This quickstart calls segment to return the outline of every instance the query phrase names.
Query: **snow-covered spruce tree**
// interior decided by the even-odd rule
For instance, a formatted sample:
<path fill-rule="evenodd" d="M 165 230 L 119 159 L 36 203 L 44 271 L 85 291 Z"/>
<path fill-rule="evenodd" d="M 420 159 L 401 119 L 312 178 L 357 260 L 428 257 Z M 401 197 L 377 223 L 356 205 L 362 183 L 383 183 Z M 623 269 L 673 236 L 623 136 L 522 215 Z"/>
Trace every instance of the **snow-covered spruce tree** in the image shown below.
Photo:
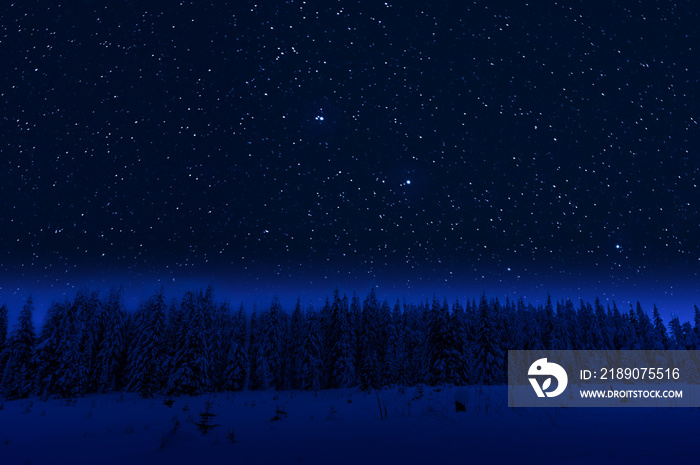
<path fill-rule="evenodd" d="M 457 299 L 453 305 L 449 323 L 450 333 L 450 339 L 452 343 L 448 366 L 448 372 L 452 382 L 459 386 L 467 383 L 467 373 L 468 359 L 467 348 L 468 344 L 466 335 L 465 322 L 465 314 L 464 309 Z"/>
<path fill-rule="evenodd" d="M 611 320 L 612 334 L 612 349 L 617 350 L 631 348 L 631 341 L 633 338 L 633 331 L 629 325 L 627 319 L 619 310 L 615 302 L 613 302 L 610 319 Z"/>
<path fill-rule="evenodd" d="M 464 384 L 474 384 L 479 377 L 476 373 L 474 360 L 475 356 L 476 330 L 476 317 L 477 307 L 475 302 L 472 298 L 472 301 L 467 300 L 464 310 L 463 323 L 464 339 L 463 355 L 464 365 L 463 369 L 464 377 Z M 515 316 L 514 304 L 512 304 L 513 312 L 511 316 L 511 327 L 514 326 Z M 516 331 L 520 328 L 513 327 L 511 331 Z M 519 346 L 510 346 L 514 348 Z"/>
<path fill-rule="evenodd" d="M 652 312 L 653 318 L 654 333 L 653 337 L 652 348 L 654 350 L 663 350 L 667 348 L 669 344 L 669 340 L 667 330 L 663 322 L 663 320 L 658 309 L 654 303 Z"/>
<path fill-rule="evenodd" d="M 260 340 L 260 331 L 259 326 L 260 326 L 256 308 L 254 305 L 250 320 L 250 324 L 248 344 L 248 355 L 249 359 L 248 370 L 249 375 L 248 382 L 248 389 L 253 390 L 257 390 L 255 375 L 257 368 L 258 357 L 254 357 L 253 353 L 257 346 Z"/>
<path fill-rule="evenodd" d="M 404 316 L 406 324 L 406 351 L 408 362 L 406 369 L 406 375 L 409 385 L 414 385 L 428 382 L 429 371 L 425 348 L 425 328 L 423 315 L 424 311 L 423 304 L 419 307 L 410 303 L 404 311 Z"/>
<path fill-rule="evenodd" d="M 267 357 L 265 355 L 265 351 L 262 345 L 262 341 L 258 340 L 251 348 L 250 358 L 256 361 L 254 365 L 255 370 L 251 372 L 251 389 L 260 390 L 267 390 L 271 387 L 273 379 L 270 370 Z"/>
<path fill-rule="evenodd" d="M 596 298 L 594 304 L 594 312 L 601 334 L 601 340 L 598 349 L 601 350 L 610 350 L 613 346 L 613 329 L 610 318 L 601 304 L 599 298 Z"/>
<path fill-rule="evenodd" d="M 506 356 L 508 349 L 507 345 L 505 345 L 503 341 L 504 325 L 504 313 L 505 309 L 500 303 L 499 298 L 494 298 L 491 302 L 491 307 L 495 323 L 495 330 L 499 343 L 498 347 L 500 350 L 501 357 L 500 368 L 501 372 L 499 382 L 506 382 L 506 371 L 507 367 L 506 362 Z"/>
<path fill-rule="evenodd" d="M 263 342 L 265 339 L 265 313 L 258 317 L 254 308 L 251 318 L 250 329 L 249 354 L 250 367 L 249 372 L 249 389 L 254 390 L 267 390 L 270 385 L 270 376 L 269 369 L 263 346 Z"/>
<path fill-rule="evenodd" d="M 568 299 L 563 303 L 563 314 L 566 325 L 566 330 L 569 335 L 571 345 L 570 349 L 575 350 L 581 350 L 585 345 L 583 334 L 579 321 L 579 318 L 572 301 Z"/>
<path fill-rule="evenodd" d="M 75 299 L 66 310 L 60 324 L 60 345 L 58 351 L 61 357 L 56 375 L 56 392 L 65 397 L 75 397 L 96 390 L 96 374 L 94 368 L 102 327 L 100 322 L 98 293 L 86 289 L 82 289 L 77 292 Z"/>
<path fill-rule="evenodd" d="M 60 345 L 58 351 L 60 355 L 59 367 L 56 373 L 56 392 L 64 397 L 72 397 L 84 395 L 88 390 L 89 384 L 90 367 L 91 345 L 87 343 L 90 339 L 87 333 L 87 321 L 92 303 L 91 298 L 87 290 L 82 290 L 77 293 L 75 300 L 66 309 L 60 325 Z"/>
<path fill-rule="evenodd" d="M 330 330 L 331 301 L 327 295 L 325 302 L 318 313 L 320 323 L 321 327 L 322 343 L 321 353 L 322 357 L 322 373 L 321 388 L 326 389 L 330 387 L 331 376 L 333 364 L 331 359 L 332 351 L 332 347 L 334 343 Z"/>
<path fill-rule="evenodd" d="M 700 307 L 699 309 L 697 305 L 694 305 L 694 327 L 693 327 L 695 334 L 699 336 L 700 338 Z"/>
<path fill-rule="evenodd" d="M 165 339 L 165 349 L 164 366 L 166 389 L 167 392 L 170 379 L 176 369 L 175 365 L 177 356 L 180 350 L 186 335 L 187 328 L 185 324 L 183 309 L 176 299 L 173 299 L 168 307 L 166 332 Z"/>
<path fill-rule="evenodd" d="M 323 344 L 322 330 L 320 316 L 311 308 L 307 314 L 304 335 L 304 343 L 301 370 L 301 377 L 304 389 L 316 391 L 320 390 L 322 386 L 323 368 L 322 348 Z"/>
<path fill-rule="evenodd" d="M 5 396 L 9 398 L 23 398 L 32 394 L 34 388 L 33 383 L 35 377 L 32 356 L 35 340 L 35 332 L 32 320 L 32 315 L 34 310 L 32 297 L 29 297 L 20 314 L 16 327 L 7 340 L 6 353 L 6 361 L 2 381 L 2 385 Z"/>
<path fill-rule="evenodd" d="M 231 342 L 232 345 L 226 365 L 225 384 L 224 389 L 229 390 L 239 391 L 247 388 L 248 382 L 248 369 L 249 365 L 248 360 L 248 329 L 247 318 L 242 304 L 233 319 L 233 338 Z"/>
<path fill-rule="evenodd" d="M 578 314 L 580 327 L 582 328 L 584 344 L 583 349 L 586 350 L 596 350 L 601 346 L 602 334 L 600 327 L 590 304 L 581 300 Z"/>
<path fill-rule="evenodd" d="M 554 312 L 554 308 L 550 294 L 548 292 L 547 298 L 542 315 L 543 320 L 541 325 L 542 341 L 544 348 L 548 350 L 552 350 L 552 344 L 554 336 L 554 320 L 555 316 Z"/>
<path fill-rule="evenodd" d="M 166 382 L 163 370 L 166 351 L 166 305 L 162 288 L 137 309 L 135 341 L 130 354 L 130 365 L 131 377 L 129 389 L 137 392 L 143 397 L 149 397 L 160 391 Z"/>
<path fill-rule="evenodd" d="M 354 333 L 352 319 L 352 315 L 349 308 L 349 300 L 345 294 L 341 300 L 340 310 L 341 308 L 341 315 L 345 321 L 344 325 L 346 330 L 342 335 L 340 346 L 340 353 L 341 359 L 338 365 L 341 374 L 340 381 L 340 385 L 344 387 L 351 387 L 356 385 L 356 369 L 354 337 Z"/>
<path fill-rule="evenodd" d="M 96 361 L 97 383 L 98 392 L 109 392 L 122 389 L 128 354 L 126 349 L 125 328 L 127 317 L 121 298 L 123 290 L 119 289 L 112 289 L 107 299 L 101 303 L 102 309 L 101 315 L 104 320 L 104 334 L 98 349 Z"/>
<path fill-rule="evenodd" d="M 504 305 L 503 316 L 503 329 L 501 343 L 511 350 L 513 350 L 521 347 L 521 337 L 519 323 L 517 316 L 516 303 L 506 296 L 506 301 Z"/>
<path fill-rule="evenodd" d="M 557 303 L 557 310 L 554 322 L 554 331 L 551 342 L 551 350 L 565 350 L 570 349 L 571 345 L 569 336 L 566 330 L 566 322 L 563 311 L 563 304 L 560 302 Z"/>
<path fill-rule="evenodd" d="M 400 302 L 398 298 L 392 310 L 390 323 L 387 329 L 388 336 L 387 345 L 387 357 L 388 363 L 386 377 L 391 384 L 395 384 L 406 385 L 405 372 L 405 348 L 403 318 Z"/>
<path fill-rule="evenodd" d="M 328 343 L 328 352 L 327 356 L 328 364 L 329 378 L 328 387 L 335 388 L 349 387 L 355 384 L 355 376 L 354 353 L 352 341 L 352 333 L 350 323 L 348 301 L 347 297 L 340 298 L 338 289 L 336 287 L 328 318 L 327 339 Z"/>
<path fill-rule="evenodd" d="M 276 295 L 272 301 L 269 311 L 265 318 L 264 335 L 262 345 L 266 362 L 270 377 L 270 386 L 275 389 L 279 390 L 285 387 L 285 380 L 284 376 L 288 362 L 287 361 L 287 354 L 284 350 L 286 346 L 286 314 L 283 313 L 279 299 Z"/>
<path fill-rule="evenodd" d="M 361 332 L 362 336 L 361 349 L 362 358 L 360 367 L 359 380 L 363 389 L 368 389 L 380 387 L 379 343 L 380 339 L 379 334 L 381 328 L 379 328 L 379 304 L 373 287 L 363 303 L 362 318 L 362 327 Z"/>
<path fill-rule="evenodd" d="M 698 348 L 699 342 L 693 330 L 692 326 L 689 321 L 682 324 L 682 330 L 684 337 L 684 345 L 685 349 L 690 350 L 695 350 Z"/>
<path fill-rule="evenodd" d="M 378 329 L 377 333 L 379 338 L 377 355 L 378 361 L 378 385 L 383 386 L 390 385 L 393 381 L 389 377 L 391 362 L 389 359 L 389 327 L 391 323 L 391 308 L 386 298 L 379 307 L 378 318 Z"/>
<path fill-rule="evenodd" d="M 636 323 L 637 339 L 639 342 L 639 348 L 647 350 L 652 348 L 653 344 L 653 338 L 654 334 L 652 321 L 644 310 L 639 302 L 637 302 L 635 311 L 636 317 Z"/>
<path fill-rule="evenodd" d="M 200 290 L 197 295 L 198 306 L 201 308 L 204 325 L 205 343 L 205 361 L 207 369 L 203 390 L 211 390 L 212 386 L 212 371 L 214 367 L 213 363 L 213 352 L 215 349 L 215 344 L 214 340 L 215 336 L 214 326 L 216 307 L 213 285 L 209 284 L 204 291 Z"/>
<path fill-rule="evenodd" d="M 4 303 L 0 308 L 0 382 L 2 379 L 2 374 L 4 370 L 4 354 L 7 341 L 8 331 L 8 309 Z"/>
<path fill-rule="evenodd" d="M 476 353 L 476 360 L 477 369 L 480 374 L 480 382 L 484 384 L 495 384 L 503 380 L 503 354 L 500 348 L 500 336 L 497 331 L 497 327 L 492 308 L 487 299 L 485 293 L 481 297 L 478 310 L 477 330 Z"/>
<path fill-rule="evenodd" d="M 64 304 L 55 302 L 48 309 L 35 347 L 33 353 L 34 364 L 36 372 L 36 378 L 35 385 L 36 393 L 45 398 L 58 391 L 56 384 L 57 380 L 56 375 L 59 371 L 61 356 L 60 350 L 61 346 L 62 329 L 70 303 L 67 300 Z"/>
<path fill-rule="evenodd" d="M 181 305 L 181 310 L 183 318 L 182 338 L 175 354 L 172 366 L 173 371 L 169 375 L 167 382 L 167 390 L 169 394 L 174 395 L 182 394 L 195 395 L 201 394 L 209 385 L 208 375 L 209 371 L 207 356 L 207 337 L 204 317 L 204 310 L 199 303 L 196 295 L 191 291 L 187 291 L 183 297 Z"/>
<path fill-rule="evenodd" d="M 304 386 L 301 377 L 301 370 L 304 342 L 304 332 L 305 322 L 304 315 L 302 311 L 300 299 L 298 298 L 291 318 L 290 325 L 290 332 L 288 340 L 289 364 L 288 376 L 290 381 L 290 387 L 293 389 L 300 389 Z"/>
<path fill-rule="evenodd" d="M 527 338 L 525 333 L 526 323 L 526 311 L 524 302 L 521 298 L 517 302 L 513 304 L 513 313 L 511 316 L 512 324 L 508 334 L 503 335 L 508 338 L 510 346 L 514 349 L 526 350 L 527 342 Z M 474 347 L 478 306 L 474 305 L 468 310 L 469 318 L 468 323 L 471 328 L 471 336 L 472 348 Z"/>
<path fill-rule="evenodd" d="M 213 347 L 211 353 L 211 386 L 213 390 L 220 391 L 227 389 L 227 379 L 228 371 L 227 367 L 234 348 L 235 338 L 235 330 L 229 304 L 225 302 L 216 306 L 212 330 L 213 335 L 212 340 Z"/>
<path fill-rule="evenodd" d="M 99 349 L 103 341 L 106 322 L 102 313 L 103 307 L 100 302 L 99 296 L 98 292 L 85 289 L 84 291 L 79 291 L 75 301 L 79 306 L 79 315 L 84 321 L 84 329 L 80 343 L 80 348 L 83 353 L 84 360 L 86 364 L 87 376 L 85 392 L 97 392 L 98 386 L 100 367 L 97 361 Z"/>
<path fill-rule="evenodd" d="M 521 297 L 516 304 L 516 324 L 519 328 L 519 341 L 524 350 L 540 350 L 544 349 L 544 343 L 542 337 L 541 326 L 537 320 L 536 311 L 531 304 L 525 304 Z"/>
<path fill-rule="evenodd" d="M 669 325 L 670 335 L 671 337 L 669 349 L 685 349 L 685 335 L 684 337 L 682 326 L 677 315 L 674 315 L 671 319 Z"/>
<path fill-rule="evenodd" d="M 426 350 L 430 365 L 430 383 L 434 385 L 446 384 L 449 380 L 448 366 L 451 347 L 449 321 L 449 311 L 446 300 L 442 306 L 439 301 L 434 295 L 432 304 L 427 316 L 427 343 Z"/>
<path fill-rule="evenodd" d="M 359 381 L 361 366 L 362 325 L 363 324 L 362 315 L 362 306 L 360 298 L 354 291 L 350 303 L 350 307 L 349 309 L 352 335 L 351 342 L 353 345 L 353 349 L 355 368 L 355 376 L 356 382 Z"/>

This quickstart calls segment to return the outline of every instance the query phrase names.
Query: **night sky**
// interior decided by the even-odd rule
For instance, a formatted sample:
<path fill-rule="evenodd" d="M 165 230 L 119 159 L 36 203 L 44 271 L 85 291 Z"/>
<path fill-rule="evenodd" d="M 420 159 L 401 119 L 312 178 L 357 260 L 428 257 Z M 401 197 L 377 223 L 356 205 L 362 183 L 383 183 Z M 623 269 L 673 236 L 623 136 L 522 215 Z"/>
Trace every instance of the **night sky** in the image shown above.
<path fill-rule="evenodd" d="M 0 299 L 16 308 L 31 292 L 42 306 L 85 285 L 103 289 L 122 284 L 133 303 L 162 285 L 174 296 L 191 286 L 214 284 L 219 298 L 266 304 L 274 292 L 287 299 L 317 300 L 338 287 L 363 294 L 374 284 L 382 297 L 422 299 L 434 293 L 450 297 L 523 296 L 536 303 L 547 296 L 627 301 L 657 302 L 664 313 L 689 314 L 700 290 L 700 161 L 698 157 L 698 6 L 690 1 L 531 1 L 381 2 L 358 1 L 216 2 L 16 2 L 0 6 L 0 219 Z"/>

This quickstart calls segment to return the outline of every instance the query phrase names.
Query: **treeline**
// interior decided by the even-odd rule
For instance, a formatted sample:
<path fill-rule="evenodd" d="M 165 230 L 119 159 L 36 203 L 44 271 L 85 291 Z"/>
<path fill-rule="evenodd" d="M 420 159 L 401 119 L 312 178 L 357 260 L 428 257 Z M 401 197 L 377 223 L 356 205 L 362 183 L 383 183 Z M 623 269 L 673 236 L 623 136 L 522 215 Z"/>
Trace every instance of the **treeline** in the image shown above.
<path fill-rule="evenodd" d="M 615 305 L 603 307 L 597 298 L 593 304 L 581 301 L 577 307 L 570 300 L 535 306 L 519 301 L 482 298 L 462 303 L 436 299 L 417 304 L 397 301 L 394 305 L 379 301 L 373 289 L 362 301 L 356 294 L 349 298 L 336 290 L 321 309 L 303 308 L 299 300 L 291 313 L 284 312 L 277 297 L 265 311 L 233 309 L 226 303 L 216 302 L 212 287 L 186 292 L 181 300 L 168 303 L 161 289 L 140 305 L 134 313 L 126 312 L 119 289 L 102 298 L 92 290 L 79 291 L 73 301 L 53 303 L 37 335 L 32 320 L 33 305 L 30 297 L 20 314 L 15 329 L 8 334 L 7 307 L 0 307 L 0 390 L 6 398 L 20 398 L 32 395 L 73 397 L 95 392 L 134 391 L 144 396 L 198 394 L 206 391 L 285 389 L 313 390 L 358 386 L 369 388 L 395 384 L 493 384 L 506 382 L 506 352 L 510 349 L 696 349 L 700 343 L 700 311 L 696 305 L 694 325 L 671 318 L 668 331 L 655 305 L 651 317 L 639 305 L 622 312 Z"/>

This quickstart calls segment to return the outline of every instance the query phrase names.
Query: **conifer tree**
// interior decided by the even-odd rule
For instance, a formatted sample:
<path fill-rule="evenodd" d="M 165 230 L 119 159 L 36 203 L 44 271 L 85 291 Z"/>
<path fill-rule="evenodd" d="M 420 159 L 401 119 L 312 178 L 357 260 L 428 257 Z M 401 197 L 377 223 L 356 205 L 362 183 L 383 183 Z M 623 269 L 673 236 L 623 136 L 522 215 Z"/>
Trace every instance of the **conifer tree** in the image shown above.
<path fill-rule="evenodd" d="M 209 385 L 209 375 L 207 339 L 204 309 L 201 304 L 201 300 L 191 291 L 187 291 L 184 296 L 181 305 L 181 309 L 183 321 L 183 327 L 180 332 L 181 336 L 180 343 L 174 358 L 173 371 L 168 379 L 167 390 L 169 394 L 180 394 L 197 395 L 202 393 Z"/>
<path fill-rule="evenodd" d="M 166 380 L 163 370 L 167 352 L 166 339 L 166 306 L 162 288 L 140 306 L 137 317 L 136 337 L 131 356 L 131 389 L 140 393 L 144 397 L 150 397 L 163 388 Z"/>
<path fill-rule="evenodd" d="M 182 305 L 178 305 L 177 299 L 173 299 L 168 307 L 167 316 L 167 323 L 165 337 L 164 371 L 166 374 L 166 391 L 169 391 L 168 385 L 170 384 L 170 379 L 176 370 L 176 366 L 177 356 L 180 351 L 186 332 L 186 327 L 184 319 L 184 313 Z"/>
<path fill-rule="evenodd" d="M 272 374 L 271 376 L 267 357 L 265 355 L 265 351 L 262 345 L 262 341 L 258 340 L 251 348 L 251 359 L 255 361 L 254 365 L 254 371 L 251 371 L 251 389 L 258 390 L 265 390 L 269 389 L 273 381 Z"/>
<path fill-rule="evenodd" d="M 272 381 L 267 358 L 263 345 L 266 341 L 267 315 L 263 314 L 259 317 L 254 309 L 251 319 L 250 339 L 249 346 L 250 368 L 249 389 L 254 390 L 268 390 Z"/>
<path fill-rule="evenodd" d="M 355 373 L 356 381 L 359 380 L 359 376 L 361 369 L 361 356 L 362 334 L 362 327 L 363 323 L 362 314 L 362 305 L 359 296 L 354 291 L 351 299 L 349 311 L 351 316 L 352 334 L 353 349 L 355 366 Z"/>
<path fill-rule="evenodd" d="M 635 314 L 636 318 L 636 326 L 638 347 L 642 349 L 651 349 L 653 344 L 653 334 L 654 336 L 653 326 L 650 318 L 643 310 L 640 302 L 637 302 Z"/>
<path fill-rule="evenodd" d="M 391 363 L 388 352 L 389 346 L 388 342 L 390 335 L 389 331 L 391 322 L 391 308 L 385 298 L 379 308 L 377 326 L 377 333 L 378 337 L 377 346 L 378 374 L 378 385 L 383 386 L 387 385 L 391 382 L 388 378 Z"/>
<path fill-rule="evenodd" d="M 427 344 L 426 351 L 429 357 L 430 369 L 430 382 L 434 385 L 439 385 L 448 382 L 449 377 L 448 368 L 450 353 L 450 344 L 449 312 L 446 300 L 442 306 L 437 298 L 433 297 L 431 308 L 427 316 Z"/>
<path fill-rule="evenodd" d="M 507 297 L 504 307 L 503 322 L 503 329 L 501 343 L 506 347 L 511 350 L 517 349 L 521 348 L 522 333 L 520 325 L 520 321 L 517 314 L 516 304 L 511 299 Z M 454 314 L 457 310 L 453 308 L 453 312 Z M 466 327 L 466 322 L 462 324 Z M 469 302 L 467 302 L 467 306 L 469 307 Z"/>
<path fill-rule="evenodd" d="M 307 314 L 304 338 L 303 360 L 301 367 L 301 377 L 303 381 L 303 387 L 307 390 L 317 391 L 321 389 L 323 372 L 323 364 L 322 352 L 323 340 L 320 316 L 315 311 L 311 310 Z"/>
<path fill-rule="evenodd" d="M 97 373 L 96 364 L 97 354 L 103 334 L 104 326 L 101 322 L 100 307 L 98 293 L 81 288 L 77 293 L 72 303 L 66 308 L 60 321 L 60 344 L 58 350 L 60 354 L 60 359 L 56 373 L 56 391 L 65 397 L 79 396 L 97 390 Z"/>
<path fill-rule="evenodd" d="M 216 310 L 217 306 L 215 302 L 213 285 L 209 284 L 204 291 L 200 290 L 197 294 L 197 302 L 203 323 L 204 344 L 203 357 L 203 363 L 206 368 L 203 379 L 203 390 L 211 390 L 213 379 L 214 362 L 215 340 L 216 335 L 215 328 Z"/>
<path fill-rule="evenodd" d="M 23 398 L 32 394 L 34 387 L 33 383 L 35 376 L 32 355 L 35 342 L 35 332 L 32 318 L 34 307 L 31 295 L 20 313 L 16 327 L 7 340 L 6 350 L 7 354 L 2 381 L 2 385 L 5 395 L 9 398 Z"/>
<path fill-rule="evenodd" d="M 98 361 L 98 355 L 99 349 L 103 342 L 106 323 L 103 313 L 103 307 L 100 302 L 99 294 L 95 291 L 85 290 L 77 293 L 76 300 L 80 305 L 79 313 L 84 322 L 84 329 L 81 341 L 81 350 L 86 364 L 87 376 L 86 392 L 97 392 L 100 367 Z"/>
<path fill-rule="evenodd" d="M 328 369 L 330 377 L 329 382 L 329 387 L 334 388 L 349 387 L 353 385 L 355 381 L 355 377 L 354 354 L 352 344 L 352 334 L 350 324 L 348 301 L 347 297 L 340 298 L 338 289 L 336 288 L 328 317 L 328 326 L 327 330 L 328 344 Z"/>
<path fill-rule="evenodd" d="M 215 311 L 212 330 L 211 373 L 210 372 L 212 390 L 221 391 L 227 389 L 228 364 L 232 357 L 236 337 L 235 330 L 230 308 L 227 302 L 215 306 Z"/>
<path fill-rule="evenodd" d="M 684 337 L 682 326 L 679 320 L 678 316 L 674 315 L 670 321 L 669 326 L 671 338 L 670 347 L 672 349 L 685 349 L 685 335 Z"/>
<path fill-rule="evenodd" d="M 554 321 L 554 331 L 551 339 L 550 344 L 552 350 L 568 350 L 571 346 L 570 338 L 566 330 L 566 322 L 564 318 L 563 312 L 557 311 Z M 558 303 L 557 308 L 562 308 Z"/>
<path fill-rule="evenodd" d="M 633 346 L 635 337 L 634 330 L 627 317 L 620 312 L 617 307 L 615 302 L 613 302 L 612 315 L 613 337 L 613 349 L 617 350 L 626 349 L 631 349 Z"/>
<path fill-rule="evenodd" d="M 654 333 L 652 349 L 657 350 L 663 350 L 667 348 L 669 343 L 667 330 L 663 322 L 663 320 L 658 309 L 656 305 L 654 304 L 652 313 L 653 317 Z"/>
<path fill-rule="evenodd" d="M 242 390 L 246 388 L 248 384 L 249 368 L 249 355 L 248 350 L 249 339 L 247 318 L 242 303 L 234 318 L 234 332 L 233 349 L 227 367 L 230 370 L 226 378 L 228 383 L 227 388 L 235 390 Z"/>
<path fill-rule="evenodd" d="M 582 348 L 585 350 L 595 350 L 600 348 L 603 337 L 598 321 L 590 304 L 581 300 L 579 311 L 579 323 L 582 330 L 583 341 L 582 342 Z"/>
<path fill-rule="evenodd" d="M 450 357 L 449 370 L 451 381 L 458 385 L 464 385 L 467 381 L 467 367 L 469 363 L 467 350 L 468 346 L 468 342 L 466 333 L 465 312 L 458 299 L 456 300 L 452 308 L 452 312 L 449 324 L 451 334 L 450 338 L 453 344 Z"/>
<path fill-rule="evenodd" d="M 248 387 L 251 390 L 259 389 L 256 382 L 257 364 L 260 357 L 254 353 L 260 341 L 260 332 L 256 308 L 254 305 L 250 320 L 250 327 L 248 345 L 249 364 L 248 369 L 249 376 Z"/>
<path fill-rule="evenodd" d="M 600 332 L 600 339 L 597 348 L 599 350 L 608 350 L 612 348 L 612 339 L 613 339 L 611 326 L 604 308 L 600 302 L 599 298 L 596 298 L 594 304 L 594 317 Z"/>
<path fill-rule="evenodd" d="M 695 334 L 691 325 L 690 322 L 684 322 L 682 325 L 682 331 L 684 339 L 683 340 L 683 345 L 686 350 L 696 350 L 698 346 L 698 339 Z"/>
<path fill-rule="evenodd" d="M 82 293 L 78 293 L 75 301 L 65 308 L 65 312 L 60 321 L 59 350 L 60 358 L 56 375 L 56 390 L 58 394 L 68 398 L 83 395 L 87 390 L 87 378 L 88 374 L 86 354 L 82 347 L 83 335 L 86 330 L 84 317 L 79 300 Z"/>
<path fill-rule="evenodd" d="M 423 308 L 421 303 L 421 308 L 414 305 L 408 305 L 404 311 L 404 315 L 406 330 L 406 341 L 405 348 L 408 364 L 406 371 L 407 384 L 412 385 L 428 382 L 429 372 L 428 364 L 424 348 L 425 346 L 425 334 L 423 322 Z"/>
<path fill-rule="evenodd" d="M 549 350 L 553 349 L 555 335 L 554 332 L 554 321 L 555 317 L 553 304 L 552 302 L 551 295 L 548 293 L 543 316 L 544 320 L 542 326 L 542 339 L 544 348 Z"/>
<path fill-rule="evenodd" d="M 405 373 L 405 362 L 403 320 L 401 312 L 401 306 L 398 298 L 392 310 L 390 324 L 388 330 L 389 337 L 387 344 L 387 348 L 388 370 L 386 374 L 389 383 L 398 383 L 406 386 Z"/>
<path fill-rule="evenodd" d="M 47 399 L 49 394 L 56 392 L 56 374 L 59 368 L 59 363 L 61 359 L 60 349 L 61 345 L 61 331 L 62 319 L 65 318 L 66 308 L 70 306 L 70 303 L 61 304 L 54 302 L 48 309 L 35 347 L 33 353 L 34 364 L 36 371 L 36 393 Z"/>
<path fill-rule="evenodd" d="M 304 342 L 304 331 L 305 323 L 300 300 L 298 298 L 291 318 L 290 327 L 290 334 L 288 339 L 289 347 L 289 375 L 290 385 L 292 389 L 300 389 L 303 385 L 301 377 L 301 370 Z"/>
<path fill-rule="evenodd" d="M 517 302 L 516 311 L 516 323 L 519 328 L 520 337 L 519 337 L 523 350 L 541 350 L 545 348 L 544 341 L 543 341 L 541 324 L 537 320 L 536 315 L 536 311 L 531 304 L 526 305 L 521 297 Z"/>
<path fill-rule="evenodd" d="M 476 361 L 477 369 L 480 375 L 480 381 L 485 384 L 494 384 L 502 380 L 504 359 L 500 347 L 500 338 L 497 330 L 492 308 L 487 299 L 484 293 L 480 300 L 478 311 L 476 355 Z"/>
<path fill-rule="evenodd" d="M 104 326 L 104 336 L 98 350 L 96 365 L 98 389 L 101 393 L 121 389 L 127 360 L 127 354 L 125 337 L 126 313 L 121 299 L 122 289 L 113 289 L 107 299 L 102 304 L 103 308 L 102 313 L 105 321 Z"/>
<path fill-rule="evenodd" d="M 286 355 L 284 351 L 286 334 L 286 315 L 283 313 L 279 299 L 275 296 L 272 301 L 269 312 L 265 321 L 266 323 L 264 333 L 263 348 L 265 360 L 269 371 L 270 381 L 271 387 L 279 390 L 285 387 L 285 380 L 284 376 L 286 369 Z"/>
<path fill-rule="evenodd" d="M 360 380 L 362 387 L 366 389 L 379 387 L 380 379 L 379 352 L 379 304 L 373 287 L 363 304 L 362 317 L 362 331 L 361 354 L 362 354 Z"/>
<path fill-rule="evenodd" d="M 7 341 L 8 331 L 8 309 L 4 303 L 0 308 L 0 382 L 2 378 L 2 374 L 4 370 L 4 358 L 6 345 Z"/>
<path fill-rule="evenodd" d="M 324 389 L 329 387 L 331 382 L 333 366 L 332 353 L 332 347 L 334 343 L 332 334 L 331 333 L 331 326 L 330 322 L 331 318 L 332 308 L 330 300 L 328 296 L 326 296 L 325 302 L 318 313 L 321 328 L 322 344 L 321 352 L 322 358 L 322 378 L 321 385 Z"/>
<path fill-rule="evenodd" d="M 213 401 L 209 399 L 204 402 L 204 410 L 200 411 L 199 414 L 200 420 L 194 423 L 194 424 L 203 436 L 207 435 L 209 432 L 221 425 L 214 423 L 214 419 L 217 415 L 213 411 Z"/>

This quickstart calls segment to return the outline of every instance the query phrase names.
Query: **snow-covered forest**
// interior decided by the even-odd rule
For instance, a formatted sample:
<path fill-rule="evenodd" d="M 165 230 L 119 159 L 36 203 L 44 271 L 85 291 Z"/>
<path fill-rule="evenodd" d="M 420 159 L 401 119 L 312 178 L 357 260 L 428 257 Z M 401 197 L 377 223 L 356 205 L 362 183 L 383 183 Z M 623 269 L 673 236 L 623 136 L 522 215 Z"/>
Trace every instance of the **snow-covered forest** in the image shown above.
<path fill-rule="evenodd" d="M 700 344 L 700 311 L 696 305 L 694 324 L 673 317 L 666 327 L 655 305 L 650 316 L 638 305 L 627 310 L 581 301 L 577 306 L 569 300 L 535 306 L 519 301 L 482 298 L 461 303 L 433 298 L 432 303 L 380 302 L 373 289 L 364 298 L 342 295 L 337 289 L 320 309 L 303 307 L 299 301 L 291 312 L 284 311 L 276 297 L 267 310 L 238 308 L 216 301 L 212 288 L 186 292 L 180 301 L 167 302 L 162 290 L 156 292 L 133 313 L 125 311 L 120 289 L 103 296 L 91 290 L 80 290 L 72 301 L 57 302 L 51 305 L 40 328 L 34 329 L 32 300 L 28 299 L 12 331 L 8 331 L 8 310 L 0 307 L 0 367 L 2 394 L 8 399 L 41 396 L 77 397 L 90 393 L 133 391 L 147 397 L 159 394 L 170 396 L 218 391 L 303 389 L 312 391 L 350 387 L 375 388 L 391 385 L 500 384 L 506 381 L 506 352 L 511 349 L 694 349 Z"/>

